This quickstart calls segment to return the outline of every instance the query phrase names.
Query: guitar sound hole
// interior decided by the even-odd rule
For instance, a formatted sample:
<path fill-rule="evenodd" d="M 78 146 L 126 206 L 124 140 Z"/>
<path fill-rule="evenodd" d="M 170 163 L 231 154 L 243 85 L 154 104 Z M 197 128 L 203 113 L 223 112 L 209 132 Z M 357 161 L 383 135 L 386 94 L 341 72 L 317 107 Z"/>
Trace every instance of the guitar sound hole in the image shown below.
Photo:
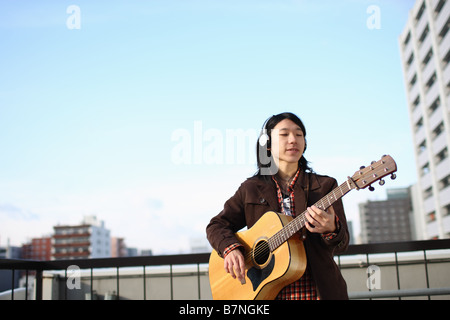
<path fill-rule="evenodd" d="M 257 243 L 253 251 L 253 257 L 254 261 L 257 265 L 261 265 L 265 264 L 270 257 L 270 250 L 268 242 L 266 240 L 262 240 Z"/>

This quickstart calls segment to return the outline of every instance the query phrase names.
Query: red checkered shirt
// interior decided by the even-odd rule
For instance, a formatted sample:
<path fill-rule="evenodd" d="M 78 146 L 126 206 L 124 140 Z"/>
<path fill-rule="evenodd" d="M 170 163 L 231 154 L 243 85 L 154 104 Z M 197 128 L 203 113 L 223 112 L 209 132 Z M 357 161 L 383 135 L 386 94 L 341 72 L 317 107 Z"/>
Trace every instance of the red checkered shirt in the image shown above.
<path fill-rule="evenodd" d="M 316 286 L 314 280 L 310 274 L 307 267 L 302 277 L 298 280 L 283 288 L 275 299 L 282 300 L 318 300 L 319 298 L 317 294 Z M 277 195 L 281 213 L 290 215 L 294 217 L 296 216 L 294 204 L 294 186 L 296 182 L 300 172 L 300 170 L 298 170 L 287 189 L 288 197 L 284 198 L 281 189 L 274 176 L 273 179 L 277 187 Z M 286 203 L 286 198 L 288 198 L 288 203 Z"/>

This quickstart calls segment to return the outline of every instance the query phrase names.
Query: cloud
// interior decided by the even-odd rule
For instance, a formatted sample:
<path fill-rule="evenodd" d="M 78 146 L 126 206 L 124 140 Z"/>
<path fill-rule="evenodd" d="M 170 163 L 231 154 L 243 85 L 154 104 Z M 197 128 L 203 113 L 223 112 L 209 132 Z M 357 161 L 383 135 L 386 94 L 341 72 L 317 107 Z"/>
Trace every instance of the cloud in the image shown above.
<path fill-rule="evenodd" d="M 38 215 L 28 210 L 24 209 L 21 208 L 9 203 L 0 203 L 0 215 L 7 218 L 15 220 L 36 220 L 38 219 Z"/>

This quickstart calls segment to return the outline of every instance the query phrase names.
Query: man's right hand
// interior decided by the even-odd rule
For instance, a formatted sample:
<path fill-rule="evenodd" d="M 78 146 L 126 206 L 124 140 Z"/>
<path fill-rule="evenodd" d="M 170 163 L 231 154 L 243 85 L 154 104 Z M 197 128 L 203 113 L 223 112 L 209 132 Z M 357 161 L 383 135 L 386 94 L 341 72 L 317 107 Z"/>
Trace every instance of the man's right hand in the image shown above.
<path fill-rule="evenodd" d="M 229 273 L 234 279 L 238 278 L 242 285 L 246 283 L 245 278 L 245 265 L 244 258 L 242 252 L 238 249 L 236 249 L 227 254 L 224 260 L 224 267 L 227 273 Z"/>

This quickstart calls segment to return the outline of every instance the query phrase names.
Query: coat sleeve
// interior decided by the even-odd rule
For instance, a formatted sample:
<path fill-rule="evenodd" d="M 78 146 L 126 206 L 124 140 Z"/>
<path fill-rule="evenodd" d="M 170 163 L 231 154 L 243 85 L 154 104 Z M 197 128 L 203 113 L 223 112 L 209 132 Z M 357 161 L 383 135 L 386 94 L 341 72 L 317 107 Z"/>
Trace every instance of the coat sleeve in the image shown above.
<path fill-rule="evenodd" d="M 223 210 L 216 216 L 212 218 L 206 229 L 207 238 L 211 245 L 218 253 L 221 257 L 226 247 L 239 242 L 235 235 L 235 233 L 246 226 L 246 222 L 244 208 L 244 189 L 242 185 L 228 201 L 225 202 Z"/>

